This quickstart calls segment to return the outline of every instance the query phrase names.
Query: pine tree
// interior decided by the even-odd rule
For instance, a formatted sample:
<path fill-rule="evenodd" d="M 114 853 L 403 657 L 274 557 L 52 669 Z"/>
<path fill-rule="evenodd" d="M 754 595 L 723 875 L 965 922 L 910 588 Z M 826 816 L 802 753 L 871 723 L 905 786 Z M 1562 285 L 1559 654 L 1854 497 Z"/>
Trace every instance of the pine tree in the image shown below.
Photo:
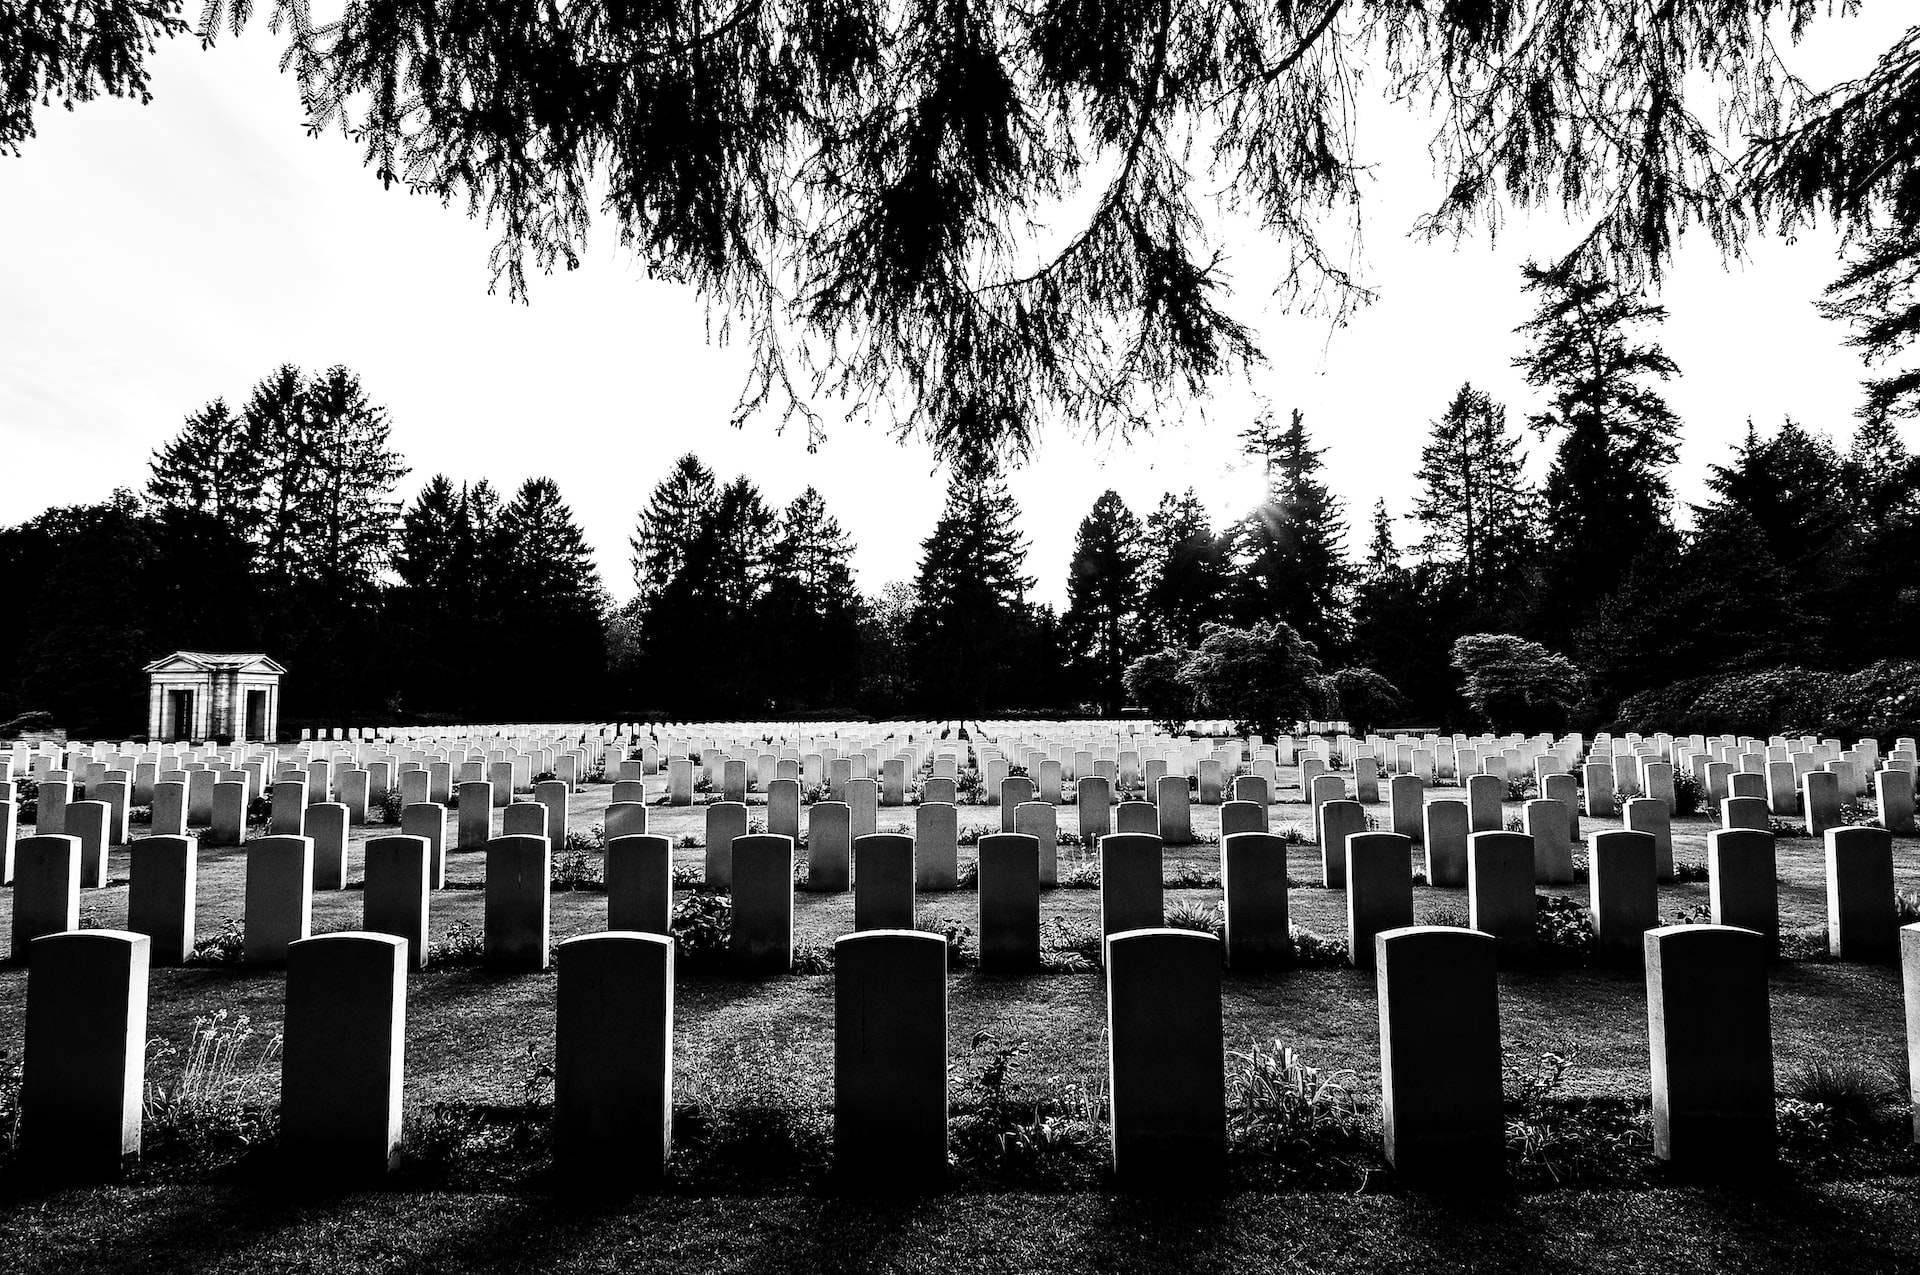
<path fill-rule="evenodd" d="M 608 606 L 588 544 L 553 479 L 528 478 L 498 514 L 498 535 L 506 549 L 505 574 L 499 585 L 502 637 L 525 670 L 530 661 L 556 670 L 552 678 L 523 677 L 513 684 L 509 701 L 523 711 L 565 711 L 591 703 L 605 665 L 603 616 Z"/>
<path fill-rule="evenodd" d="M 1238 608 L 1241 624 L 1251 626 L 1277 618 L 1314 645 L 1324 658 L 1332 658 L 1344 647 L 1351 625 L 1349 590 L 1354 574 L 1344 555 L 1345 528 L 1343 506 L 1318 479 L 1322 450 L 1310 446 L 1301 410 L 1295 409 L 1282 430 L 1259 422 L 1242 435 L 1249 454 L 1264 461 L 1269 485 L 1264 501 L 1234 529 Z"/>
<path fill-rule="evenodd" d="M 1193 488 L 1180 495 L 1167 493 L 1147 520 L 1144 606 L 1150 645 L 1189 646 L 1197 642 L 1204 624 L 1225 619 L 1232 563 L 1225 537 L 1215 534 L 1205 509 Z"/>
<path fill-rule="evenodd" d="M 385 410 L 372 404 L 357 376 L 338 364 L 313 379 L 304 390 L 304 435 L 311 451 L 307 481 L 299 503 L 301 573 L 318 584 L 336 605 L 366 597 L 390 550 L 398 506 L 391 498 L 394 486 L 409 470 L 390 446 L 391 423 Z"/>
<path fill-rule="evenodd" d="M 1533 494 L 1524 477 L 1525 454 L 1506 426 L 1505 408 L 1467 383 L 1458 391 L 1442 417 L 1434 422 L 1416 475 L 1425 487 L 1413 512 L 1425 532 L 1413 549 L 1457 577 L 1470 610 L 1490 612 L 1521 592 L 1526 555 L 1533 541 Z"/>
<path fill-rule="evenodd" d="M 746 622 L 768 587 L 771 569 L 771 551 L 780 518 L 766 503 L 756 485 L 742 474 L 729 482 L 720 490 L 712 516 L 715 555 L 714 584 L 735 622 Z"/>
<path fill-rule="evenodd" d="M 1532 386 L 1548 390 L 1547 406 L 1529 421 L 1544 436 L 1558 436 L 1557 449 L 1543 492 L 1553 568 L 1540 600 L 1541 629 L 1566 636 L 1622 581 L 1635 557 L 1666 528 L 1670 490 L 1664 471 L 1675 461 L 1677 418 L 1650 382 L 1670 379 L 1679 369 L 1658 344 L 1636 341 L 1636 329 L 1665 320 L 1665 308 L 1623 291 L 1604 277 L 1566 275 L 1530 264 L 1524 267 L 1526 290 L 1539 295 L 1539 310 L 1517 330 L 1529 337 L 1532 348 L 1514 361 Z"/>
<path fill-rule="evenodd" d="M 1141 524 L 1116 491 L 1109 489 L 1096 500 L 1090 513 L 1078 525 L 1068 581 L 1069 606 L 1062 620 L 1065 638 L 1077 661 L 1088 669 L 1087 681 L 1104 714 L 1117 713 L 1125 697 L 1121 678 L 1139 646 L 1138 624 L 1141 608 Z"/>
<path fill-rule="evenodd" d="M 707 527 L 719 498 L 714 475 L 692 452 L 681 456 L 667 476 L 657 483 L 630 539 L 634 582 L 643 599 L 651 599 L 665 590 L 688 568 L 696 552 L 696 543 Z"/>
<path fill-rule="evenodd" d="M 243 538 L 251 537 L 258 514 L 262 479 L 249 451 L 242 423 L 235 418 L 224 399 L 216 399 L 187 417 L 180 433 L 153 453 L 146 493 L 155 507 L 207 519 Z"/>
<path fill-rule="evenodd" d="M 911 643 L 915 658 L 916 693 L 925 711 L 939 715 L 976 715 L 1007 702 L 1007 690 L 1018 671 L 1028 618 L 1025 597 L 1035 581 L 1022 574 L 1027 544 L 1015 525 L 1018 509 L 998 469 L 988 460 L 956 466 L 951 474 L 944 507 L 932 533 L 924 540 L 916 581 Z"/>
<path fill-rule="evenodd" d="M 852 543 L 811 485 L 786 506 L 772 547 L 769 592 L 762 609 L 765 630 L 776 637 L 774 648 L 781 672 L 769 690 L 778 696 L 808 706 L 850 703 L 861 680 L 856 660 L 850 658 L 860 642 L 861 599 L 854 585 L 851 565 Z"/>
<path fill-rule="evenodd" d="M 1847 343 L 1860 351 L 1864 364 L 1879 370 L 1902 360 L 1920 336 L 1920 227 L 1908 226 L 1883 231 L 1867 238 L 1852 255 L 1839 279 L 1828 287 L 1818 305 L 1825 317 L 1850 324 L 1854 331 Z M 1865 399 L 1857 412 L 1864 422 L 1883 424 L 1920 415 L 1920 366 L 1904 366 L 1882 371 L 1864 381 Z"/>

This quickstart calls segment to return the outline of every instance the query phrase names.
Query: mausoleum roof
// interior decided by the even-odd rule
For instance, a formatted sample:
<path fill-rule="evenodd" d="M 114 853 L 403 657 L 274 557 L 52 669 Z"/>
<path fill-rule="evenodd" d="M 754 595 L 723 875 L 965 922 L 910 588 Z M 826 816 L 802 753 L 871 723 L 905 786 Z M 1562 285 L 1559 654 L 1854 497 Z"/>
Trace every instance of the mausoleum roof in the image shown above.
<path fill-rule="evenodd" d="M 230 671 L 279 675 L 286 672 L 285 668 L 263 653 L 218 653 L 181 650 L 148 664 L 144 670 L 150 674 L 165 672 L 195 672 Z"/>

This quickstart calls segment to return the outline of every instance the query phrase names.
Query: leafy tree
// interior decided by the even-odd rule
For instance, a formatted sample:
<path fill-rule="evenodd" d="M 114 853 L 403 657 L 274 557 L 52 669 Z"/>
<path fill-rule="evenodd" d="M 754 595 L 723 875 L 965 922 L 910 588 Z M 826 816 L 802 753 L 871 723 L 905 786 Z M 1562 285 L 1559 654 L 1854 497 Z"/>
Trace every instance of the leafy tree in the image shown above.
<path fill-rule="evenodd" d="M 1397 687 L 1380 674 L 1368 668 L 1353 667 L 1340 669 L 1328 678 L 1328 689 L 1340 717 L 1361 733 L 1369 732 L 1382 722 L 1406 711 L 1406 702 Z"/>
<path fill-rule="evenodd" d="M 1664 320 L 1666 312 L 1598 275 L 1577 275 L 1526 265 L 1526 290 L 1539 296 L 1538 313 L 1518 329 L 1530 339 L 1530 350 L 1514 360 L 1531 385 L 1548 390 L 1547 406 L 1530 419 L 1536 431 L 1559 440 L 1543 493 L 1553 568 L 1542 596 L 1541 623 L 1545 631 L 1568 633 L 1620 582 L 1636 555 L 1665 528 L 1671 490 L 1663 472 L 1675 460 L 1677 419 L 1650 381 L 1665 381 L 1679 370 L 1658 344 L 1637 341 L 1636 329 Z"/>
<path fill-rule="evenodd" d="M 1141 606 L 1141 524 L 1116 491 L 1108 490 L 1099 497 L 1078 526 L 1068 580 L 1069 606 L 1062 622 L 1074 655 L 1089 671 L 1089 683 L 1104 714 L 1117 713 L 1123 696 L 1122 677 L 1135 646 Z"/>
<path fill-rule="evenodd" d="M 1416 476 L 1424 486 L 1413 513 L 1426 532 L 1414 549 L 1459 579 L 1469 608 L 1487 611 L 1516 598 L 1524 586 L 1525 559 L 1534 539 L 1534 495 L 1524 476 L 1525 453 L 1506 427 L 1505 408 L 1467 383 L 1456 394 L 1442 417 L 1433 423 Z"/>
<path fill-rule="evenodd" d="M 1582 675 L 1570 660 L 1534 642 L 1509 634 L 1468 634 L 1455 639 L 1450 656 L 1453 667 L 1463 676 L 1463 697 L 1495 730 L 1535 730 L 1556 728 L 1582 697 Z"/>
<path fill-rule="evenodd" d="M 1574 256 L 1656 277 L 1680 231 L 1696 225 L 1731 250 L 1749 227 L 1733 168 L 1744 138 L 1799 122 L 1800 84 L 1778 70 L 1775 30 L 1801 31 L 1820 0 L 1726 0 L 1710 5 L 1622 5 L 1613 0 L 1413 4 L 1368 0 L 1258 0 L 1235 7 L 1229 29 L 1205 0 L 1093 7 L 1068 0 L 891 9 L 863 0 L 804 5 L 653 6 L 404 7 L 354 0 L 329 22 L 286 0 L 274 4 L 313 130 L 338 126 L 359 142 L 373 174 L 484 215 L 502 229 L 492 268 L 518 294 L 532 269 L 577 263 L 598 212 L 659 272 L 691 284 L 746 336 L 755 358 L 742 405 L 811 413 L 811 390 L 900 405 L 897 425 L 926 434 L 952 457 L 1021 451 L 1046 420 L 1127 429 L 1260 354 L 1232 309 L 1222 245 L 1204 218 L 1200 191 L 1217 191 L 1279 245 L 1281 268 L 1256 287 L 1341 315 L 1369 295 L 1352 246 L 1363 203 L 1356 121 L 1372 104 L 1352 90 L 1366 68 L 1389 97 L 1440 117 L 1432 158 L 1445 196 L 1418 229 L 1437 238 L 1556 200 L 1590 229 Z M 0 146 L 29 137 L 35 105 L 146 92 L 144 62 L 154 44 L 183 30 L 172 2 L 78 0 L 28 9 L 6 45 L 23 50 L 0 77 Z M 1792 139 L 1771 188 L 1798 202 L 1876 200 L 1912 166 L 1900 133 L 1912 53 L 1896 47 L 1882 80 L 1834 134 Z M 202 40 L 245 26 L 252 3 L 211 0 L 200 19 Z M 1206 137 L 1197 169 L 1187 139 Z"/>
<path fill-rule="evenodd" d="M 1275 427 L 1267 416 L 1241 435 L 1246 452 L 1265 465 L 1269 486 L 1264 501 L 1234 529 L 1235 565 L 1239 617 L 1248 625 L 1278 619 L 1323 650 L 1340 650 L 1350 633 L 1349 590 L 1354 574 L 1344 552 L 1345 527 L 1342 503 L 1318 479 L 1322 450 L 1309 446 L 1303 414 L 1296 408 L 1285 427 Z"/>
<path fill-rule="evenodd" d="M 1147 631 L 1158 641 L 1179 645 L 1197 641 L 1201 627 L 1209 621 L 1223 619 L 1231 572 L 1230 553 L 1225 539 L 1214 532 L 1205 509 L 1193 488 L 1181 494 L 1166 493 L 1146 522 L 1144 568 L 1147 578 L 1143 607 Z"/>
<path fill-rule="evenodd" d="M 931 534 L 924 541 L 914 588 L 917 602 L 912 613 L 910 640 L 914 655 L 916 693 L 925 711 L 935 715 L 979 715 L 1005 699 L 1006 688 L 1018 671 L 1029 620 L 1025 598 L 1034 581 L 1022 574 L 1027 544 L 1015 525 L 1018 509 L 998 469 L 988 464 L 958 466 L 950 475 L 945 504 Z"/>
<path fill-rule="evenodd" d="M 1312 645 L 1283 622 L 1271 621 L 1246 629 L 1210 624 L 1180 672 L 1199 712 L 1234 719 L 1237 732 L 1257 733 L 1270 737 L 1292 729 L 1297 722 L 1315 717 L 1327 707 L 1320 663 Z"/>
<path fill-rule="evenodd" d="M 1194 693 L 1182 674 L 1193 653 L 1186 647 L 1170 646 L 1140 656 L 1128 665 L 1123 675 L 1123 683 L 1129 703 L 1144 712 L 1170 733 L 1177 731 L 1194 714 Z"/>

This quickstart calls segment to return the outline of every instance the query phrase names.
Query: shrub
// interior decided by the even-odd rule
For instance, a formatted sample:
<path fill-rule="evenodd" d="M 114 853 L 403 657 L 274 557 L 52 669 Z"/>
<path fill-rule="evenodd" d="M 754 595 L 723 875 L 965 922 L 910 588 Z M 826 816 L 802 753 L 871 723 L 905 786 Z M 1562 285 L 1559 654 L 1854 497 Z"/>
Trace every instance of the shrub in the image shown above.
<path fill-rule="evenodd" d="M 192 1160 L 226 1160 L 271 1143 L 278 1125 L 277 1096 L 282 1038 L 279 1033 L 256 1032 L 249 1017 L 218 1010 L 195 1019 L 185 1061 L 178 1077 L 170 1082 L 154 1079 L 154 1073 L 178 1054 L 165 1040 L 154 1041 L 147 1058 L 142 1111 L 146 1156 L 160 1159 L 177 1146 Z"/>
<path fill-rule="evenodd" d="M 1811 835 L 1805 824 L 1777 817 L 1769 817 L 1769 829 L 1776 838 L 1806 838 Z"/>
<path fill-rule="evenodd" d="M 1073 973 L 1089 971 L 1096 967 L 1101 947 L 1101 934 L 1098 927 L 1088 922 L 1051 914 L 1043 919 L 1041 938 L 1043 968 L 1056 973 Z"/>
<path fill-rule="evenodd" d="M 449 924 L 438 939 L 430 942 L 428 946 L 427 964 L 430 968 L 438 966 L 469 966 L 482 964 L 484 957 L 483 935 L 477 928 L 464 921 L 456 921 Z"/>
<path fill-rule="evenodd" d="M 1676 772 L 1673 778 L 1673 789 L 1675 806 L 1674 811 L 1675 816 L 1690 816 L 1699 813 L 1702 809 L 1704 794 L 1703 784 L 1691 774 Z"/>
<path fill-rule="evenodd" d="M 553 857 L 550 870 L 551 889 L 564 891 L 581 890 L 603 890 L 605 886 L 602 862 L 573 847 L 571 835 L 568 840 L 569 849 Z"/>
<path fill-rule="evenodd" d="M 1310 1065 L 1296 1051 L 1275 1041 L 1269 1050 L 1250 1039 L 1248 1049 L 1229 1052 L 1227 1125 L 1230 1155 L 1243 1160 L 1262 1177 L 1302 1185 L 1345 1185 L 1365 1178 L 1376 1161 L 1372 1150 L 1379 1123 L 1360 1103 L 1352 1086 L 1356 1073 L 1346 1069 L 1329 1071 Z"/>
<path fill-rule="evenodd" d="M 1676 883 L 1707 883 L 1709 879 L 1708 865 L 1704 862 L 1689 862 L 1677 860 L 1673 864 Z"/>
<path fill-rule="evenodd" d="M 803 975 L 818 975 L 831 974 L 834 968 L 833 949 L 830 944 L 796 944 L 793 951 L 792 973 Z"/>
<path fill-rule="evenodd" d="M 197 937 L 188 957 L 188 964 L 219 966 L 238 966 L 244 963 L 244 928 L 239 920 L 229 918 L 213 934 Z"/>
<path fill-rule="evenodd" d="M 1345 939 L 1326 936 L 1306 927 L 1295 924 L 1290 926 L 1290 935 L 1294 949 L 1293 964 L 1303 968 L 1332 968 L 1345 967 L 1348 963 L 1348 945 Z"/>
<path fill-rule="evenodd" d="M 1217 906 L 1204 906 L 1188 901 L 1178 901 L 1164 908 L 1164 925 L 1169 928 L 1197 931 L 1219 937 L 1224 937 L 1224 919 Z"/>
<path fill-rule="evenodd" d="M 1056 1080 L 1044 1088 L 1026 1085 L 1017 1074 L 1029 1050 L 1024 1040 L 1004 1042 L 987 1031 L 976 1032 L 969 1043 L 969 1065 L 955 1071 L 950 1106 L 950 1134 L 954 1160 L 962 1173 L 990 1170 L 997 1181 L 1013 1180 L 1022 1184 L 1057 1188 L 1094 1185 L 1100 1178 L 1107 1160 L 1105 1095 L 1100 1091 Z"/>
<path fill-rule="evenodd" d="M 1541 960 L 1558 964 L 1579 965 L 1591 963 L 1597 954 L 1597 941 L 1589 910 L 1570 897 L 1562 895 L 1544 895 L 1537 898 L 1536 927 L 1536 953 Z"/>
<path fill-rule="evenodd" d="M 377 813 L 379 822 L 397 826 L 401 823 L 401 814 L 403 803 L 400 791 L 392 788 L 379 788 L 371 791 L 369 795 L 369 819 Z"/>
<path fill-rule="evenodd" d="M 1420 925 L 1469 928 L 1469 917 L 1456 903 L 1444 902 L 1428 903 L 1422 908 L 1418 922 Z"/>
<path fill-rule="evenodd" d="M 0 1047 L 0 1165 L 10 1160 L 18 1145 L 23 1077 L 23 1066 L 9 1050 Z"/>
<path fill-rule="evenodd" d="M 676 944 L 676 960 L 689 968 L 704 968 L 716 966 L 724 962 L 730 949 L 731 919 L 731 900 L 728 894 L 701 891 L 690 894 L 674 906 L 670 925 Z"/>
<path fill-rule="evenodd" d="M 1220 889 L 1221 883 L 1218 875 L 1190 862 L 1178 862 L 1164 874 L 1163 888 L 1178 889 Z"/>
<path fill-rule="evenodd" d="M 1863 798 L 1857 801 L 1843 804 L 1839 811 L 1839 817 L 1842 824 L 1853 826 L 1883 827 L 1877 802 L 1871 798 Z"/>
<path fill-rule="evenodd" d="M 1896 892 L 1895 901 L 1896 922 L 1902 926 L 1920 922 L 1920 890 L 1901 890 Z"/>
<path fill-rule="evenodd" d="M 1087 859 L 1062 865 L 1058 874 L 1058 887 L 1064 889 L 1099 889 L 1101 884 L 1101 869 L 1098 859 Z"/>
<path fill-rule="evenodd" d="M 914 928 L 919 931 L 943 936 L 947 944 L 947 963 L 949 970 L 970 966 L 976 963 L 976 954 L 969 945 L 973 935 L 971 928 L 930 910 L 922 910 L 915 915 Z"/>

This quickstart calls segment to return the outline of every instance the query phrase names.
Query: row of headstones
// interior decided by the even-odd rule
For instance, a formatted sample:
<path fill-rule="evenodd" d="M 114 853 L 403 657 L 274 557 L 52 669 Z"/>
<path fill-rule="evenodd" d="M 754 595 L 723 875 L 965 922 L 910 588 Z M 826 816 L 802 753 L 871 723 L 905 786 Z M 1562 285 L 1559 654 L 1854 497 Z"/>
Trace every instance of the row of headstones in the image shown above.
<path fill-rule="evenodd" d="M 1505 1126 L 1496 938 L 1472 929 L 1404 926 L 1373 935 L 1385 1158 L 1410 1182 L 1484 1182 L 1504 1171 Z M 1715 925 L 1651 929 L 1641 937 L 1648 1011 L 1654 1154 L 1693 1172 L 1749 1173 L 1775 1159 L 1774 1077 L 1766 941 L 1752 930 Z M 1224 1175 L 1227 1147 L 1219 940 L 1194 931 L 1147 928 L 1114 933 L 1107 941 L 1108 1090 L 1113 1172 L 1125 1185 L 1215 1187 Z M 408 941 L 387 934 L 341 933 L 298 941 L 287 952 L 280 1119 L 285 1160 L 333 1180 L 380 1178 L 398 1167 L 402 1134 Z M 835 942 L 834 1166 L 843 1183 L 890 1187 L 936 1185 L 947 1173 L 949 1077 L 947 942 L 937 934 L 868 929 Z M 150 940 L 140 933 L 71 930 L 36 940 L 28 983 L 20 1150 L 28 1162 L 52 1171 L 108 1176 L 141 1153 Z M 674 943 L 661 935 L 616 931 L 565 941 L 557 954 L 553 1140 L 562 1170 L 637 1184 L 663 1175 L 672 1147 Z M 1909 1048 L 1920 1072 L 1920 925 L 1905 929 Z"/>

